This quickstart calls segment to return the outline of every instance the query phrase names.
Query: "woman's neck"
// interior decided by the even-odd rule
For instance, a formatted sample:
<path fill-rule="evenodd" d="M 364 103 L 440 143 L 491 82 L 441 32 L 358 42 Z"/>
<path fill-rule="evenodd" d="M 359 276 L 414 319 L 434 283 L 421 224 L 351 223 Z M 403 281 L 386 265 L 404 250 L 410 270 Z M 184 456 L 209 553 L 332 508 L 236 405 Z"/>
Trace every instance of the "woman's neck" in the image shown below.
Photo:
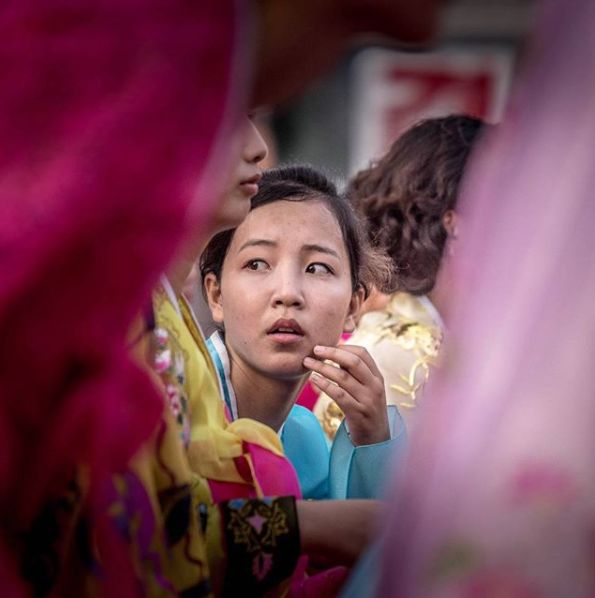
<path fill-rule="evenodd" d="M 193 267 L 194 262 L 181 259 L 171 264 L 166 273 L 167 278 L 177 296 L 181 294 L 185 282 Z"/>
<path fill-rule="evenodd" d="M 273 379 L 237 363 L 231 357 L 231 381 L 237 401 L 238 416 L 250 418 L 267 425 L 277 432 L 286 420 L 298 394 L 305 381 L 305 377 L 288 380 Z"/>
<path fill-rule="evenodd" d="M 375 287 L 373 287 L 363 304 L 360 310 L 360 316 L 372 311 L 382 311 L 388 304 L 392 295 L 381 292 Z"/>

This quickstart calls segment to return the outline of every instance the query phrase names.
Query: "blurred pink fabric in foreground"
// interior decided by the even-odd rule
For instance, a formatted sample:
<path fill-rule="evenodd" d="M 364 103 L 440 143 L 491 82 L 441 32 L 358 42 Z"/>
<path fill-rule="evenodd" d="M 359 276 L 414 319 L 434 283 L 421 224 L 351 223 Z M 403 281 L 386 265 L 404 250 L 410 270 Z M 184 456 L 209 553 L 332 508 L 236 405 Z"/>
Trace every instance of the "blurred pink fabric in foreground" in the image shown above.
<path fill-rule="evenodd" d="M 74 465 L 83 465 L 92 483 L 99 485 L 108 473 L 119 470 L 154 429 L 163 405 L 148 379 L 131 360 L 125 337 L 133 317 L 141 311 L 158 276 L 169 261 L 184 231 L 184 217 L 193 202 L 194 225 L 203 222 L 211 207 L 215 180 L 201 181 L 201 197 L 196 197 L 201 175 L 223 128 L 226 111 L 233 108 L 231 81 L 237 39 L 235 2 L 223 0 L 6 0 L 0 8 L 0 302 L 0 444 L 0 577 L 6 590 L 16 547 L 5 545 L 26 529 L 53 488 L 72 475 Z"/>
<path fill-rule="evenodd" d="M 487 144 L 468 181 L 463 202 L 464 232 L 453 273 L 459 292 L 449 324 L 451 335 L 448 362 L 429 390 L 424 416 L 414 437 L 407 468 L 399 482 L 388 535 L 384 544 L 379 596 L 495 596 L 522 597 L 595 595 L 595 6 L 592 0 L 551 0 L 543 3 L 541 24 L 507 117 Z"/>

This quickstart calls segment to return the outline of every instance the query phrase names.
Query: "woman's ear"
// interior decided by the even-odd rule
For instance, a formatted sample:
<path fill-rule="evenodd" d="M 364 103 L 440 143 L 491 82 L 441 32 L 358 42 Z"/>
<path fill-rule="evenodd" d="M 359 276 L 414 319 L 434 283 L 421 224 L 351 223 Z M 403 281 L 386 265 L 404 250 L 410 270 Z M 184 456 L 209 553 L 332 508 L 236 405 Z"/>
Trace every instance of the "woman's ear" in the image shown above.
<path fill-rule="evenodd" d="M 213 321 L 218 324 L 223 324 L 224 316 L 220 284 L 216 276 L 213 272 L 209 272 L 204 279 L 204 287 L 208 304 Z"/>
<path fill-rule="evenodd" d="M 347 315 L 344 322 L 343 331 L 345 333 L 349 333 L 354 332 L 355 329 L 360 316 L 361 308 L 365 299 L 365 292 L 364 288 L 360 286 L 352 295 Z"/>
<path fill-rule="evenodd" d="M 458 217 L 457 213 L 453 210 L 447 210 L 444 214 L 442 218 L 442 223 L 450 239 L 457 239 L 458 235 Z"/>

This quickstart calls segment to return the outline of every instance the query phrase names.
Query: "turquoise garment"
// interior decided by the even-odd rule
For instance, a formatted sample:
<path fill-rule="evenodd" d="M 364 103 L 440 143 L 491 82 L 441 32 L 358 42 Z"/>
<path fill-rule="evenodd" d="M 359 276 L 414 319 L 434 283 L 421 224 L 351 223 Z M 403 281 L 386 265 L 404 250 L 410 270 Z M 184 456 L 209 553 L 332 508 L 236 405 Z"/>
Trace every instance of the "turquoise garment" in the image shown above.
<path fill-rule="evenodd" d="M 382 498 L 386 473 L 394 462 L 399 458 L 406 445 L 406 433 L 403 421 L 395 406 L 388 406 L 389 423 L 391 428 L 391 439 L 384 442 L 371 445 L 354 446 L 351 441 L 345 420 L 341 425 L 329 450 L 327 439 L 317 418 L 311 411 L 296 404 L 290 412 L 288 417 L 281 430 L 280 436 L 286 455 L 296 469 L 304 497 L 313 499 L 334 498 Z"/>
<path fill-rule="evenodd" d="M 280 431 L 280 438 L 286 455 L 296 470 L 304 499 L 382 498 L 386 474 L 400 457 L 406 446 L 406 429 L 398 409 L 392 405 L 387 407 L 391 434 L 391 439 L 381 443 L 356 447 L 352 444 L 346 423 L 343 421 L 330 448 L 318 419 L 310 410 L 298 405 L 294 405 Z M 218 330 L 208 339 L 207 344 L 217 370 L 225 403 L 232 419 L 238 418 L 236 397 L 231 384 L 229 357 L 221 334 Z"/>
<path fill-rule="evenodd" d="M 321 499 L 329 497 L 329 475 L 330 453 L 327 439 L 315 415 L 305 407 L 298 405 L 293 406 L 280 432 L 280 438 L 286 455 L 296 470 L 304 498 Z"/>
<path fill-rule="evenodd" d="M 331 447 L 329 469 L 329 498 L 383 498 L 387 471 L 392 473 L 397 461 L 401 459 L 407 444 L 407 435 L 405 425 L 396 405 L 387 406 L 390 431 L 390 439 L 384 442 L 368 445 L 353 446 L 349 435 L 346 420 L 341 423 Z"/>

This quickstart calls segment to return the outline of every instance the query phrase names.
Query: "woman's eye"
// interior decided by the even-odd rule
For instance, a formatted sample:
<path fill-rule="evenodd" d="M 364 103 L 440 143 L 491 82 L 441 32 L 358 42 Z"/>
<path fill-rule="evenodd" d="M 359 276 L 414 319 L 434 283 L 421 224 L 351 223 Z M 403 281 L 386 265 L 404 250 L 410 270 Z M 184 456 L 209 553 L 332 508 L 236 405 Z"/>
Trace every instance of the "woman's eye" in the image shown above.
<path fill-rule="evenodd" d="M 267 264 L 264 260 L 258 259 L 254 259 L 249 261 L 248 261 L 244 267 L 249 270 L 256 271 L 262 271 L 266 269 L 267 268 Z"/>
<path fill-rule="evenodd" d="M 331 268 L 327 265 L 322 263 L 313 263 L 308 265 L 306 269 L 306 273 L 317 274 L 332 274 L 333 272 Z"/>

